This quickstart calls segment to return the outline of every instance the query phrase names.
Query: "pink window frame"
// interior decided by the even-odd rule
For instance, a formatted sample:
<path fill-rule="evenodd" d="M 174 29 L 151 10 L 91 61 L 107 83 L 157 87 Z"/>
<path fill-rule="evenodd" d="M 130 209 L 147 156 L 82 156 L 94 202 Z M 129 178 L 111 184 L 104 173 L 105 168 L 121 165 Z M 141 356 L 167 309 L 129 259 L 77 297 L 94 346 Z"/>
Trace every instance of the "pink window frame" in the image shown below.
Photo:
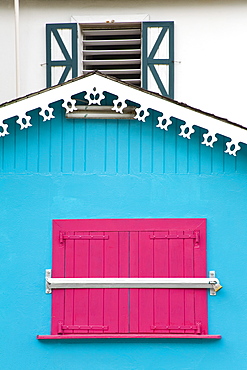
<path fill-rule="evenodd" d="M 64 277 L 64 270 L 70 271 L 70 267 L 71 259 L 68 254 L 65 257 L 63 245 L 64 241 L 60 238 L 65 232 L 67 236 L 76 232 L 84 233 L 90 231 L 92 234 L 104 231 L 111 233 L 117 232 L 123 234 L 129 232 L 133 241 L 133 249 L 135 249 L 135 245 L 134 241 L 140 231 L 145 235 L 151 232 L 159 236 L 166 230 L 180 232 L 187 230 L 196 231 L 200 236 L 200 244 L 194 246 L 194 255 L 196 260 L 195 267 L 195 277 L 206 277 L 207 272 L 206 267 L 206 219 L 96 219 L 86 220 L 53 220 L 53 252 L 52 277 Z M 195 314 L 202 318 L 203 324 L 203 330 L 189 329 L 189 326 L 184 325 L 182 329 L 183 333 L 174 326 L 173 330 L 166 331 L 163 327 L 156 326 L 156 329 L 152 332 L 145 330 L 145 309 L 142 308 L 140 312 L 134 308 L 136 308 L 140 299 L 144 302 L 148 302 L 152 290 L 144 289 L 132 289 L 130 293 L 132 296 L 130 309 L 134 318 L 131 332 L 125 332 L 124 327 L 124 323 L 121 324 L 121 316 L 119 326 L 123 329 L 116 333 L 108 333 L 103 330 L 99 333 L 96 329 L 86 333 L 82 333 L 78 330 L 68 328 L 63 334 L 58 329 L 58 322 L 63 322 L 65 316 L 69 318 L 74 315 L 73 309 L 66 309 L 63 304 L 66 295 L 67 301 L 76 300 L 73 289 L 60 289 L 52 292 L 52 318 L 51 335 L 42 336 L 38 336 L 39 339 L 111 338 L 176 338 L 219 339 L 220 335 L 209 335 L 207 323 L 207 291 L 202 289 L 198 290 L 189 289 L 184 294 L 185 299 L 184 306 L 189 305 L 192 301 L 197 303 Z M 143 270 L 143 274 L 134 269 L 138 261 L 132 261 L 130 268 L 131 277 L 145 277 L 145 270 Z M 170 290 L 170 299 L 175 301 L 181 299 L 181 289 Z M 135 329 L 135 322 L 141 319 L 134 316 L 141 313 L 143 317 L 143 330 Z M 156 301 L 160 303 L 162 310 L 162 298 L 164 302 L 164 294 L 159 297 L 160 292 L 157 292 Z M 127 293 L 127 289 L 122 289 L 119 297 L 123 299 Z M 113 299 L 111 289 L 108 290 L 109 299 Z M 126 258 L 125 253 L 120 251 L 121 258 Z M 127 277 L 127 271 L 124 271 L 122 276 Z M 176 255 L 174 254 L 173 258 L 176 265 Z M 84 293 L 75 292 L 79 296 Z M 132 257 L 135 259 L 135 251 Z M 147 239 L 143 238 L 144 244 Z M 197 298 L 192 298 L 195 294 Z M 68 240 L 66 243 L 73 242 Z"/>

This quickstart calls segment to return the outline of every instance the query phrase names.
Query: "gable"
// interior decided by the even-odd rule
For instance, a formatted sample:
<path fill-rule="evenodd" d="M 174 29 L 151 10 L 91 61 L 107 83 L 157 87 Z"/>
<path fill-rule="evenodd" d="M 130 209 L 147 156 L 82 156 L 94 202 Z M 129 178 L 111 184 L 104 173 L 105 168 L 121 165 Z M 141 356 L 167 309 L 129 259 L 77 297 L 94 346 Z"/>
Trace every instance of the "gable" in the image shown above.
<path fill-rule="evenodd" d="M 49 121 L 54 118 L 54 110 L 50 105 L 51 103 L 62 100 L 62 107 L 69 113 L 77 110 L 75 98 L 73 96 L 78 93 L 85 92 L 84 98 L 88 103 L 88 105 L 100 105 L 106 93 L 110 93 L 116 96 L 114 100 L 112 109 L 121 115 L 129 100 L 137 106 L 135 110 L 136 114 L 134 118 L 141 122 L 145 122 L 151 111 L 158 112 L 157 120 L 155 124 L 157 128 L 167 131 L 176 119 L 182 120 L 179 136 L 190 139 L 191 135 L 195 133 L 197 127 L 204 129 L 202 144 L 212 147 L 218 139 L 217 134 L 224 136 L 229 139 L 226 143 L 225 153 L 236 156 L 237 151 L 241 149 L 239 143 L 247 143 L 247 129 L 237 124 L 215 116 L 183 104 L 142 89 L 134 87 L 110 77 L 98 73 L 94 73 L 81 77 L 77 78 L 68 82 L 13 101 L 0 106 L 0 125 L 1 129 L 0 136 L 8 135 L 8 125 L 5 120 L 11 117 L 17 116 L 16 122 L 22 130 L 32 126 L 32 120 L 29 112 L 39 108 L 39 114 L 44 122 Z"/>

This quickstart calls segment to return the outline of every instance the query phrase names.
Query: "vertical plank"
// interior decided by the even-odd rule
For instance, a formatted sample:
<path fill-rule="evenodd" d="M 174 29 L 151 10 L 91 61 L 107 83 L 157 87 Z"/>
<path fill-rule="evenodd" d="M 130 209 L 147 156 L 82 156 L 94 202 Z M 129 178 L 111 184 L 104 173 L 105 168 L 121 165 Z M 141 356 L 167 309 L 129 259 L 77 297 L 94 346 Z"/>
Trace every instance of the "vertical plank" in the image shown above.
<path fill-rule="evenodd" d="M 139 332 L 148 333 L 152 332 L 153 320 L 153 304 L 154 306 L 153 297 L 154 293 L 153 289 L 139 289 L 139 307 L 138 305 L 139 313 Z M 150 237 L 150 232 L 139 232 L 139 277 L 153 277 L 153 251 L 154 253 L 153 245 L 153 241 Z"/>
<path fill-rule="evenodd" d="M 74 277 L 74 265 L 75 257 L 74 250 L 75 244 L 74 240 L 66 240 L 65 247 L 65 277 L 72 278 Z M 67 325 L 73 325 L 74 323 L 74 289 L 65 289 L 65 305 L 64 324 Z M 73 330 L 65 330 L 64 333 L 69 334 L 73 333 Z M 67 232 L 67 235 L 72 235 L 75 233 L 73 232 Z"/>
<path fill-rule="evenodd" d="M 2 165 L 3 171 L 7 173 L 12 172 L 15 170 L 16 160 L 15 156 L 16 148 L 16 136 L 15 132 L 20 126 L 15 123 L 15 119 L 11 119 L 5 120 L 4 123 L 8 124 L 8 131 L 10 134 L 4 137 L 1 137 L 2 145 Z"/>
<path fill-rule="evenodd" d="M 75 240 L 75 272 L 74 277 L 79 278 L 89 278 L 89 240 Z M 89 289 L 75 289 L 74 294 L 74 325 L 82 325 L 89 326 L 89 309 L 88 305 L 89 293 Z M 75 235 L 88 235 L 90 232 L 75 232 Z M 75 330 L 74 333 L 88 333 L 88 330 Z"/>
<path fill-rule="evenodd" d="M 106 144 L 105 153 L 105 158 L 104 171 L 108 173 L 116 173 L 117 171 L 117 159 L 118 147 L 117 149 L 118 143 L 118 136 L 117 138 L 118 131 L 117 124 L 118 120 L 106 120 L 106 135 L 105 146 Z"/>
<path fill-rule="evenodd" d="M 185 322 L 184 320 L 185 325 L 194 325 L 196 324 L 195 319 L 195 289 L 185 289 L 184 294 L 184 311 L 185 309 L 184 318 Z M 193 239 L 184 239 L 184 277 L 195 277 L 194 270 L 194 244 L 195 244 Z M 191 330 L 187 330 L 184 332 L 189 333 L 195 333 L 195 331 Z"/>
<path fill-rule="evenodd" d="M 63 126 L 62 141 L 61 163 L 61 172 L 66 173 L 70 173 L 73 171 L 74 167 L 74 132 L 75 120 L 67 119 L 63 116 L 61 117 Z"/>
<path fill-rule="evenodd" d="M 123 172 L 124 174 L 128 173 L 129 167 L 129 121 L 127 120 L 119 120 L 118 123 L 118 162 L 117 160 L 118 173 L 122 174 Z"/>
<path fill-rule="evenodd" d="M 118 259 L 119 271 L 118 270 L 119 277 L 129 277 L 129 232 L 118 232 L 118 251 L 119 255 Z M 119 289 L 119 305 L 118 309 L 119 321 L 119 333 L 125 333 L 129 332 L 129 289 Z"/>
<path fill-rule="evenodd" d="M 188 140 L 188 171 L 189 173 L 198 174 L 200 173 L 200 156 L 201 144 L 200 131 L 199 127 L 195 126 L 195 128 L 194 126 L 195 132 L 192 134 L 190 140 L 186 139 L 184 140 Z"/>
<path fill-rule="evenodd" d="M 43 122 L 41 117 L 39 114 L 39 117 L 37 121 L 38 127 L 39 142 L 38 155 L 38 172 L 41 173 L 46 173 L 50 172 L 51 168 L 50 164 L 51 156 L 51 128 L 52 120 L 50 121 Z"/>
<path fill-rule="evenodd" d="M 170 277 L 183 277 L 184 273 L 183 268 L 183 239 L 169 239 L 169 265 Z M 184 325 L 184 289 L 170 289 L 170 326 L 175 326 Z M 169 233 L 172 235 L 181 235 L 181 231 L 174 231 Z M 171 330 L 171 333 L 177 333 L 181 332 L 181 330 Z"/>
<path fill-rule="evenodd" d="M 139 255 L 139 233 L 135 231 L 131 231 L 129 235 L 130 239 L 129 240 L 129 251 L 130 249 L 129 256 L 130 261 L 129 264 L 129 277 L 136 278 L 134 277 L 139 277 L 139 260 L 140 262 Z M 129 333 L 138 333 L 139 331 L 139 289 L 130 289 L 129 292 Z"/>
<path fill-rule="evenodd" d="M 87 128 L 87 143 L 86 150 L 87 172 L 90 173 L 100 173 L 104 172 L 105 164 L 105 120 L 100 119 L 96 120 L 87 120 L 86 124 Z"/>
<path fill-rule="evenodd" d="M 141 128 L 140 128 L 143 123 L 137 120 L 130 120 L 130 127 L 129 148 L 129 172 L 135 174 L 140 172 L 140 132 Z"/>
<path fill-rule="evenodd" d="M 212 152 L 214 149 L 209 146 L 204 145 L 201 144 L 204 140 L 203 134 L 208 132 L 207 131 L 206 129 L 202 129 L 196 128 L 201 131 L 200 132 L 200 173 L 203 174 L 211 174 L 212 170 Z"/>
<path fill-rule="evenodd" d="M 146 122 L 141 124 L 141 131 L 140 152 L 140 171 L 144 173 L 150 173 L 152 168 L 153 149 L 152 134 L 153 136 L 152 129 L 152 122 L 150 118 L 151 117 L 147 117 Z M 158 130 L 157 127 L 156 130 Z"/>
<path fill-rule="evenodd" d="M 16 129 L 15 148 L 16 146 L 15 159 L 15 165 L 18 170 L 19 173 L 22 173 L 26 171 L 27 163 L 27 129 L 20 130 L 20 127 L 17 123 Z M 7 145 L 6 140 L 5 143 Z"/>
<path fill-rule="evenodd" d="M 63 118 L 65 110 L 59 105 L 59 102 L 52 104 L 56 110 L 56 115 L 54 119 L 52 120 L 50 128 L 51 128 L 50 133 L 50 171 L 55 173 L 63 171 L 62 170 L 62 163 L 63 141 Z"/>
<path fill-rule="evenodd" d="M 206 226 L 204 222 L 198 229 L 200 232 L 200 239 L 199 244 L 194 246 L 194 272 L 196 277 L 207 277 L 206 254 Z M 201 322 L 202 326 L 202 334 L 208 334 L 207 309 L 207 296 L 208 292 L 204 289 L 195 289 L 195 322 Z"/>
<path fill-rule="evenodd" d="M 165 330 L 164 327 L 169 325 L 170 319 L 170 312 L 169 289 L 154 289 L 154 326 L 158 326 L 153 333 L 158 333 L 160 332 L 165 333 L 169 333 L 169 330 Z M 169 264 L 168 243 L 168 239 L 155 239 L 153 249 L 154 247 L 154 278 L 165 278 L 169 277 Z M 163 236 L 169 232 L 155 232 L 155 235 L 159 236 Z"/>
<path fill-rule="evenodd" d="M 177 149 L 176 147 L 177 153 L 177 161 L 176 168 L 177 166 L 177 171 L 179 174 L 183 174 L 188 173 L 188 164 L 189 141 L 188 139 L 184 138 L 181 136 L 177 136 Z M 180 120 L 176 120 L 176 124 L 178 125 L 179 133 L 180 131 L 180 126 L 184 124 L 185 124 L 185 122 Z"/>
<path fill-rule="evenodd" d="M 164 159 L 163 154 L 163 149 L 164 133 L 162 129 L 155 127 L 158 123 L 157 114 L 153 112 L 152 115 L 152 124 L 153 136 L 152 134 L 153 140 L 153 154 L 152 158 L 153 162 L 152 167 L 152 172 L 160 174 L 163 173 L 163 168 L 164 164 L 163 163 Z"/>
<path fill-rule="evenodd" d="M 86 153 L 87 137 L 86 124 L 85 120 L 80 119 L 76 119 L 75 122 L 74 144 L 74 171 L 77 173 L 81 173 L 85 171 L 86 169 Z"/>
<path fill-rule="evenodd" d="M 89 277 L 94 278 L 92 277 L 97 277 L 101 278 L 104 277 L 104 240 L 90 240 L 89 265 Z M 104 322 L 104 289 L 89 289 L 89 325 L 98 325 L 102 326 Z M 95 333 L 93 332 L 99 333 L 104 331 L 102 330 L 90 330 L 90 333 Z M 97 235 L 102 234 L 102 232 L 91 232 L 90 235 Z"/>
<path fill-rule="evenodd" d="M 246 162 L 247 164 L 247 145 L 242 143 L 240 144 L 241 148 L 241 149 L 238 153 L 237 151 L 236 160 L 236 169 L 237 173 L 246 173 L 247 169 Z"/>
<path fill-rule="evenodd" d="M 180 129 L 177 129 L 177 120 L 173 116 L 170 120 L 174 123 L 168 127 L 168 131 L 163 130 L 165 138 L 164 143 L 164 172 L 167 173 L 176 173 L 177 171 L 177 133 L 180 132 Z"/>
<path fill-rule="evenodd" d="M 118 257 L 119 259 L 118 242 L 118 232 L 107 232 L 103 234 L 109 235 L 109 239 L 104 240 L 104 246 L 105 250 L 104 257 L 104 277 L 119 277 L 119 264 Z M 118 333 L 119 312 L 118 305 L 119 300 L 118 293 L 119 289 L 104 289 L 104 325 L 109 327 L 106 333 Z"/>
<path fill-rule="evenodd" d="M 232 155 L 227 154 L 229 153 L 224 153 L 224 173 L 228 173 L 231 174 L 235 172 L 236 170 L 236 164 L 237 156 L 239 153 L 238 151 L 236 156 Z M 224 152 L 227 148 L 226 143 L 230 141 L 231 140 L 225 137 L 223 138 Z"/>
<path fill-rule="evenodd" d="M 32 127 L 28 128 L 27 133 L 27 171 L 30 172 L 34 172 L 36 173 L 38 169 L 38 160 L 39 140 L 39 123 L 38 112 L 36 109 L 35 111 L 28 113 L 28 114 L 32 116 L 31 123 L 32 121 Z"/>
<path fill-rule="evenodd" d="M 216 136 L 218 139 L 219 140 L 215 142 L 214 145 L 212 153 L 212 173 L 223 173 L 224 165 L 224 155 L 225 157 L 224 149 L 225 151 L 224 139 L 222 135 L 217 134 Z"/>

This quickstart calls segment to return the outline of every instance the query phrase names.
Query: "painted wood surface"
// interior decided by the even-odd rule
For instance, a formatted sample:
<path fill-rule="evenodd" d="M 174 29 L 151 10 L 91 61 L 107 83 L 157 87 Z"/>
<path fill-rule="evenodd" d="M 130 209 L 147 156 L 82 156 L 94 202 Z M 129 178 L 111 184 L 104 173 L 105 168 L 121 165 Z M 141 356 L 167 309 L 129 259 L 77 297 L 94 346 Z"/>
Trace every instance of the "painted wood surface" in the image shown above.
<path fill-rule="evenodd" d="M 1 139 L 1 196 L 0 228 L 2 272 L 1 297 L 1 366 L 6 369 L 26 369 L 79 370 L 83 368 L 93 370 L 137 369 L 146 370 L 184 370 L 233 369 L 246 370 L 246 306 L 247 299 L 243 278 L 246 273 L 247 250 L 246 227 L 247 212 L 246 151 L 244 146 L 236 158 L 223 153 L 223 141 L 221 137 L 213 149 L 200 145 L 202 135 L 195 133 L 189 141 L 178 136 L 172 125 L 167 133 L 155 128 L 151 118 L 144 125 L 137 122 L 87 122 L 85 131 L 85 121 L 65 122 L 59 102 L 56 106 L 56 117 L 61 116 L 61 124 L 58 120 L 42 123 L 37 120 L 31 128 L 20 131 L 17 126 L 16 136 L 9 135 Z M 207 218 L 207 265 L 209 270 L 215 270 L 224 288 L 214 297 L 208 296 L 209 333 L 222 335 L 222 340 L 208 340 L 203 336 L 183 339 L 176 337 L 148 338 L 143 333 L 141 338 L 114 338 L 100 339 L 86 338 L 82 339 L 62 336 L 63 340 L 35 340 L 36 335 L 45 336 L 50 332 L 51 314 L 51 295 L 46 295 L 44 288 L 44 270 L 52 267 L 52 241 L 51 219 L 113 219 L 144 218 L 148 228 L 150 218 Z M 96 233 L 92 222 L 89 228 Z M 125 298 L 121 297 L 121 304 L 125 305 Z"/>
<path fill-rule="evenodd" d="M 128 277 L 132 278 L 151 277 L 206 277 L 206 220 L 195 219 L 167 220 L 163 219 L 135 220 L 56 220 L 53 224 L 53 262 L 52 277 L 84 278 Z M 62 289 L 52 291 L 52 335 L 65 334 L 94 334 L 129 333 L 130 337 L 136 333 L 149 335 L 164 334 L 186 334 L 203 335 L 208 334 L 207 323 L 207 292 L 202 289 L 106 289 Z"/>
<path fill-rule="evenodd" d="M 224 154 L 225 142 L 230 140 L 218 135 L 218 139 L 213 148 L 202 145 L 204 130 L 197 128 L 190 140 L 179 137 L 181 121 L 173 119 L 175 123 L 169 127 L 169 131 L 161 130 L 156 127 L 157 121 L 157 115 L 154 111 L 145 123 L 134 120 L 74 120 L 64 118 L 64 110 L 59 102 L 52 105 L 56 108 L 56 118 L 50 121 L 42 122 L 37 110 L 30 113 L 34 118 L 34 125 L 26 130 L 20 130 L 10 119 L 9 128 L 10 135 L 0 142 L 0 173 L 8 172 L 13 173 L 58 173 L 137 174 L 203 174 L 246 173 L 247 169 L 243 160 L 247 153 L 246 145 L 241 144 L 242 148 L 236 157 Z M 112 98 L 108 95 L 107 99 L 111 102 Z"/>

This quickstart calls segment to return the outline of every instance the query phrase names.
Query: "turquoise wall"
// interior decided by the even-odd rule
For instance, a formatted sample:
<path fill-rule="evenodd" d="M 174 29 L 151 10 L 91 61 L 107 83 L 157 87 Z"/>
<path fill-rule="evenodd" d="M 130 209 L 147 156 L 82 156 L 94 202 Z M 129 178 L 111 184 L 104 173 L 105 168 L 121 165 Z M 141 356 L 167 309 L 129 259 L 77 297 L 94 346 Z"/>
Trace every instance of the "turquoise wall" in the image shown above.
<path fill-rule="evenodd" d="M 56 119 L 43 123 L 35 110 L 31 112 L 33 127 L 22 131 L 9 119 L 10 135 L 0 139 L 1 210 L 0 215 L 1 264 L 0 313 L 1 320 L 0 357 L 1 368 L 5 370 L 33 369 L 66 370 L 74 369 L 163 370 L 215 369 L 220 370 L 247 369 L 246 335 L 247 327 L 247 295 L 245 287 L 247 256 L 247 234 L 246 230 L 247 208 L 246 192 L 247 152 L 246 146 L 234 157 L 223 153 L 226 138 L 219 137 L 214 149 L 201 145 L 203 131 L 198 128 L 190 141 L 178 136 L 180 123 L 175 120 L 167 133 L 155 127 L 157 116 L 155 111 L 145 124 L 135 121 L 104 121 L 66 120 L 60 102 L 54 104 Z M 51 267 L 51 219 L 82 218 L 160 218 L 207 218 L 208 270 L 215 270 L 224 288 L 214 297 L 208 298 L 209 334 L 222 334 L 222 340 L 133 340 L 109 340 L 37 341 L 36 334 L 50 334 L 51 295 L 44 294 L 44 270 Z"/>

